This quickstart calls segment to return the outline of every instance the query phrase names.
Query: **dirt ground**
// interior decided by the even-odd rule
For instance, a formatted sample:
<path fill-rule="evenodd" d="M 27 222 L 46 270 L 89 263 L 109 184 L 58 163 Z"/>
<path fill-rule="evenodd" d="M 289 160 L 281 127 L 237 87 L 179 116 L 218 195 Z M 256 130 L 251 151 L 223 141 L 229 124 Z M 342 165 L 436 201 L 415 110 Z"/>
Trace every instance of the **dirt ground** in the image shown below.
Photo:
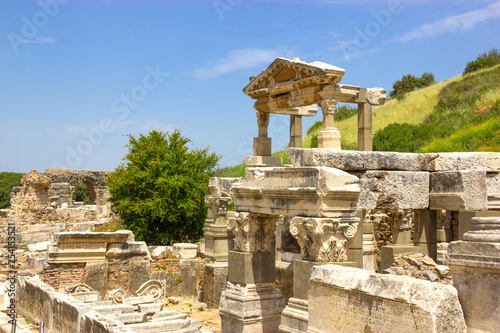
<path fill-rule="evenodd" d="M 211 330 L 215 333 L 221 333 L 221 320 L 217 309 L 199 309 L 199 303 L 196 297 L 184 297 L 178 296 L 179 302 L 178 304 L 169 304 L 167 302 L 163 310 L 175 310 L 181 313 L 186 313 L 190 319 L 197 319 L 202 324 L 202 328 Z"/>

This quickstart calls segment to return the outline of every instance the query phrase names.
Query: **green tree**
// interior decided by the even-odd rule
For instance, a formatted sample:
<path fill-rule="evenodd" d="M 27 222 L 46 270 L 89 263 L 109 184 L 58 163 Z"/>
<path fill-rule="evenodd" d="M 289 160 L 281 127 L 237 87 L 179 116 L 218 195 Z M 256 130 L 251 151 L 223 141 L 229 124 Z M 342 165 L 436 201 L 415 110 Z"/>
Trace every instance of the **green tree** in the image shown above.
<path fill-rule="evenodd" d="M 75 186 L 75 189 L 73 193 L 72 200 L 75 201 L 83 202 L 84 206 L 89 204 L 89 191 L 87 187 L 84 183 L 80 183 Z"/>
<path fill-rule="evenodd" d="M 468 62 L 464 71 L 463 74 L 467 74 L 476 71 L 480 69 L 494 66 L 500 63 L 500 53 L 498 49 L 494 48 L 488 52 L 484 52 L 477 57 L 476 60 Z"/>
<path fill-rule="evenodd" d="M 417 89 L 432 85 L 432 84 L 436 83 L 435 78 L 433 73 L 424 72 L 421 77 L 417 77 L 411 74 L 404 75 L 401 80 L 395 81 L 393 85 L 393 90 L 389 92 L 391 98 L 395 97 L 401 99 L 405 97 L 406 93 L 413 91 Z"/>
<path fill-rule="evenodd" d="M 204 197 L 208 192 L 208 180 L 214 174 L 216 165 L 220 157 L 214 153 L 209 153 L 209 148 L 189 150 L 187 146 L 190 140 L 182 136 L 179 130 L 169 133 L 153 130 L 147 136 L 141 135 L 137 138 L 129 134 L 128 154 L 124 157 L 124 161 L 107 180 L 110 193 L 110 201 L 126 227 L 133 231 L 137 239 L 156 244 L 167 244 L 199 239 L 204 235 L 202 231 L 207 210 Z"/>
<path fill-rule="evenodd" d="M 0 172 L 0 209 L 8 208 L 10 205 L 10 194 L 13 187 L 21 186 L 20 181 L 24 175 L 23 173 L 5 172 Z"/>

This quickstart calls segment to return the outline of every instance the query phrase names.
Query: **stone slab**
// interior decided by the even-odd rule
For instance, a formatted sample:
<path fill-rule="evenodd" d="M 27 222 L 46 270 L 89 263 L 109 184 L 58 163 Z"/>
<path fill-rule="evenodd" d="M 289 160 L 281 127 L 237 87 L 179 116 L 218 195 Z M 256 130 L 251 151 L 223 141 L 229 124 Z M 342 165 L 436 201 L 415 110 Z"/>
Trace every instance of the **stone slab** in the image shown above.
<path fill-rule="evenodd" d="M 48 241 L 44 241 L 46 242 L 38 242 L 34 244 L 28 244 L 27 249 L 31 252 L 41 252 L 46 251 L 48 250 L 48 246 L 52 244 L 52 242 Z"/>
<path fill-rule="evenodd" d="M 105 297 L 107 290 L 108 275 L 109 267 L 109 263 L 100 263 L 92 264 L 90 263 L 86 265 L 86 278 L 85 283 L 93 289 L 99 292 L 102 299 Z"/>
<path fill-rule="evenodd" d="M 129 293 L 135 294 L 141 285 L 150 280 L 150 262 L 146 260 L 133 260 L 129 262 Z"/>
<path fill-rule="evenodd" d="M 360 178 L 360 193 L 358 203 L 358 209 L 427 209 L 429 205 L 429 172 L 407 171 L 385 171 L 366 171 Z"/>
<path fill-rule="evenodd" d="M 163 309 L 164 304 L 162 303 L 151 303 L 147 304 L 138 304 L 139 312 L 147 313 L 148 315 L 152 315 L 157 312 L 162 311 Z"/>
<path fill-rule="evenodd" d="M 312 273 L 308 300 L 309 308 L 309 321 L 308 332 L 459 332 L 466 332 L 467 329 L 460 304 L 458 300 L 456 289 L 450 286 L 412 278 L 404 276 L 386 275 L 377 274 L 360 269 L 335 265 L 314 266 Z"/>
<path fill-rule="evenodd" d="M 135 309 L 135 307 L 131 305 L 123 304 L 118 304 L 116 305 L 110 305 L 112 306 L 106 305 L 94 306 L 93 309 L 94 310 L 104 315 L 112 314 L 114 315 L 118 315 L 124 313 L 133 313 Z"/>
<path fill-rule="evenodd" d="M 152 258 L 157 260 L 166 258 L 167 248 L 166 246 L 159 246 L 155 247 L 151 254 Z"/>
<path fill-rule="evenodd" d="M 397 245 L 391 244 L 384 246 L 380 249 L 381 265 L 380 270 L 382 271 L 385 269 L 389 268 L 392 264 L 394 257 L 400 254 L 414 253 L 422 250 L 419 246 L 407 245 Z"/>
<path fill-rule="evenodd" d="M 275 263 L 275 259 L 274 252 L 252 252 L 254 253 L 245 252 L 229 251 L 229 260 L 228 281 L 244 285 L 270 282 L 274 282 L 275 278 L 275 269 L 261 269 L 264 267 L 268 268 L 270 267 L 274 267 Z"/>
<path fill-rule="evenodd" d="M 489 172 L 496 172 L 500 171 L 500 153 L 484 152 L 442 153 L 430 153 L 426 154 L 368 151 L 356 151 L 302 148 L 289 148 L 288 153 L 291 163 L 295 166 L 323 166 L 332 167 L 348 171 L 381 170 L 426 171 L 475 170 L 485 170 Z"/>
<path fill-rule="evenodd" d="M 191 259 L 196 258 L 198 249 L 198 245 L 194 244 L 186 243 L 175 243 L 173 246 L 173 253 L 177 255 L 179 259 Z"/>
<path fill-rule="evenodd" d="M 436 210 L 442 209 L 460 211 L 486 211 L 488 208 L 488 201 L 486 181 L 486 170 L 468 170 L 466 171 L 451 171 L 435 172 L 430 175 L 430 191 L 429 196 L 430 204 L 429 209 Z"/>
<path fill-rule="evenodd" d="M 129 324 L 140 323 L 146 322 L 147 318 L 147 314 L 145 313 L 124 313 L 117 316 L 117 319 L 121 322 L 125 324 Z"/>
<path fill-rule="evenodd" d="M 123 303 L 125 304 L 136 305 L 148 303 L 153 303 L 154 301 L 154 296 L 152 295 L 143 295 L 145 296 L 128 297 L 123 299 Z"/>

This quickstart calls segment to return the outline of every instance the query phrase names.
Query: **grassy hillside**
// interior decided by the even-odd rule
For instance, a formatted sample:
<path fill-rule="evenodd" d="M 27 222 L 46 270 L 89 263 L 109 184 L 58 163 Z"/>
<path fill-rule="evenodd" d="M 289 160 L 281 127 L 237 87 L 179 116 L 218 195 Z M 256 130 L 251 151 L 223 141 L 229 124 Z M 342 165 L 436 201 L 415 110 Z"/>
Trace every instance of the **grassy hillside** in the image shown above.
<path fill-rule="evenodd" d="M 373 108 L 373 117 L 372 122 L 374 137 L 374 150 L 410 152 L 488 151 L 500 151 L 500 65 L 461 76 L 408 93 L 403 100 L 390 99 L 382 106 Z M 357 150 L 357 116 L 337 121 L 335 125 L 342 134 L 342 149 L 349 150 Z M 307 131 L 303 141 L 303 147 L 308 148 L 313 145 L 314 139 L 322 128 L 322 122 L 318 121 Z M 221 172 L 221 176 L 244 176 L 244 165 L 239 165 Z M 285 150 L 272 154 L 284 158 L 284 162 L 289 162 Z"/>

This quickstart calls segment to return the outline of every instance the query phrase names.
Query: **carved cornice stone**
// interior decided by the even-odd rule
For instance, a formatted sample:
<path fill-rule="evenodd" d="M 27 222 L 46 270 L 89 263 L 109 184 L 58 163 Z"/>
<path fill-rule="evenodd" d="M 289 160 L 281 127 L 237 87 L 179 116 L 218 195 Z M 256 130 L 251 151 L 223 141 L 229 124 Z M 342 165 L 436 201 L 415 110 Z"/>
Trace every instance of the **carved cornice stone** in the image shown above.
<path fill-rule="evenodd" d="M 304 260 L 320 262 L 342 262 L 347 261 L 347 250 L 349 240 L 353 238 L 357 230 L 359 218 L 313 218 L 296 216 L 290 223 L 290 232 L 297 240 L 301 249 L 301 255 Z"/>
<path fill-rule="evenodd" d="M 243 212 L 229 212 L 227 218 L 227 227 L 235 234 L 233 250 L 244 252 L 268 252 L 274 250 L 272 247 L 272 237 L 275 229 L 275 225 L 279 215 L 260 214 Z"/>
<path fill-rule="evenodd" d="M 206 196 L 205 198 L 205 202 L 206 202 L 208 206 L 210 206 L 214 215 L 223 215 L 227 213 L 228 206 L 232 203 L 232 198 L 230 197 L 222 197 L 210 196 Z"/>
<path fill-rule="evenodd" d="M 323 99 L 317 104 L 321 107 L 323 115 L 334 115 L 336 111 L 336 106 L 338 101 L 330 99 Z"/>

